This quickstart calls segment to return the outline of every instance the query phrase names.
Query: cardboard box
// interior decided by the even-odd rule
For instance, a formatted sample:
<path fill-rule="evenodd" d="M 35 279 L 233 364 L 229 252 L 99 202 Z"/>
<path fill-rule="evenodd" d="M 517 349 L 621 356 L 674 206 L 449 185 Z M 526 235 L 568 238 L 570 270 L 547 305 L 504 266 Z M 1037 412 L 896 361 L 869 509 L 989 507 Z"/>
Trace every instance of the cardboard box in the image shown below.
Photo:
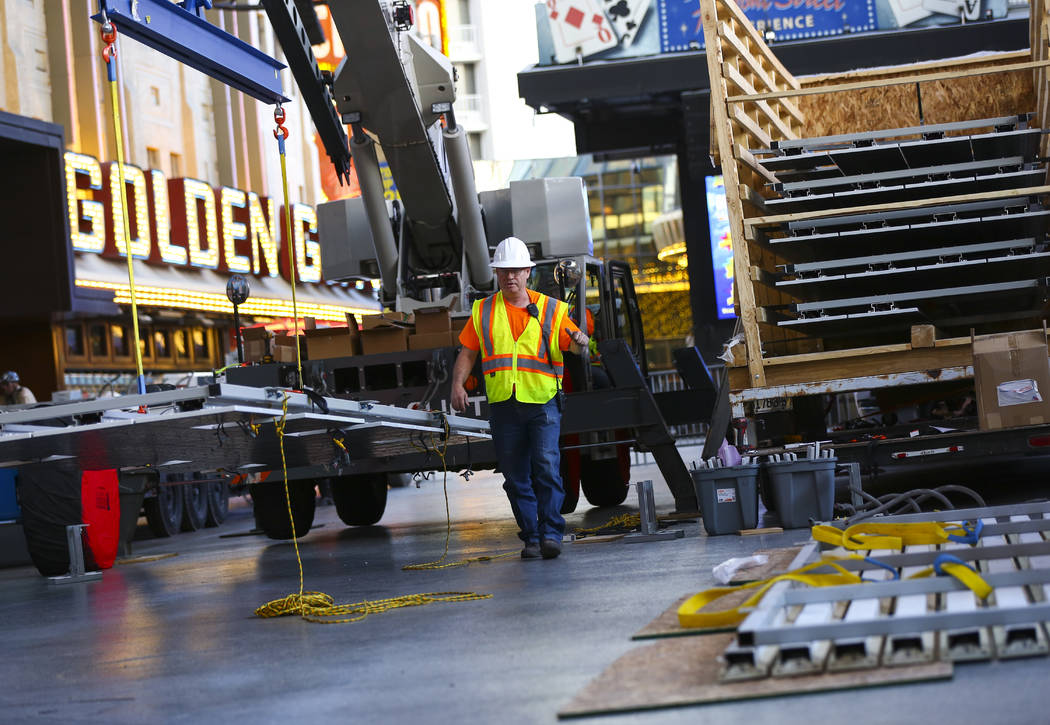
<path fill-rule="evenodd" d="M 274 362 L 296 362 L 296 336 L 284 334 L 274 336 L 273 356 Z"/>
<path fill-rule="evenodd" d="M 445 331 L 421 334 L 417 333 L 409 336 L 408 341 L 408 350 L 420 350 L 429 349 L 459 345 L 458 336 L 458 332 L 450 330 Z"/>
<path fill-rule="evenodd" d="M 386 327 L 399 327 L 410 328 L 412 325 L 411 317 L 402 313 L 396 312 L 386 312 L 379 314 L 362 316 L 362 329 L 365 331 L 377 328 Z"/>
<path fill-rule="evenodd" d="M 365 329 L 361 333 L 361 339 L 363 354 L 372 354 L 407 351 L 410 331 L 408 327 L 392 326 Z"/>
<path fill-rule="evenodd" d="M 314 329 L 307 329 L 305 333 L 309 354 L 309 359 L 316 360 L 361 355 L 361 342 L 356 325 L 353 329 L 342 327 Z"/>
<path fill-rule="evenodd" d="M 427 334 L 446 333 L 451 330 L 451 320 L 448 308 L 422 308 L 415 311 L 414 317 L 416 334 L 421 335 Z"/>
<path fill-rule="evenodd" d="M 1040 330 L 983 336 L 973 341 L 973 358 L 980 428 L 988 430 L 1047 423 L 1050 419 L 1050 368 L 1045 333 Z"/>
<path fill-rule="evenodd" d="M 246 362 L 261 362 L 265 356 L 272 355 L 272 350 L 273 332 L 264 328 L 248 328 L 242 330 L 242 343 Z"/>

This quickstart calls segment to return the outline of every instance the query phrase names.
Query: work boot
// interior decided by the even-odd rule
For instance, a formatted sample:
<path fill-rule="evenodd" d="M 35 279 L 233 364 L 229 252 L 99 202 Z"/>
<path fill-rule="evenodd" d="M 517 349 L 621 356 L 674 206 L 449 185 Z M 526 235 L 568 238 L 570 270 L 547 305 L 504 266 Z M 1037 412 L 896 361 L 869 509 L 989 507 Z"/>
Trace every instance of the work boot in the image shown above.
<path fill-rule="evenodd" d="M 541 554 L 544 559 L 552 559 L 558 557 L 562 549 L 562 543 L 559 541 L 551 539 L 544 539 L 539 547 Z"/>
<path fill-rule="evenodd" d="M 526 543 L 521 553 L 521 559 L 534 559 L 542 557 L 540 544 L 533 542 L 529 543 Z"/>

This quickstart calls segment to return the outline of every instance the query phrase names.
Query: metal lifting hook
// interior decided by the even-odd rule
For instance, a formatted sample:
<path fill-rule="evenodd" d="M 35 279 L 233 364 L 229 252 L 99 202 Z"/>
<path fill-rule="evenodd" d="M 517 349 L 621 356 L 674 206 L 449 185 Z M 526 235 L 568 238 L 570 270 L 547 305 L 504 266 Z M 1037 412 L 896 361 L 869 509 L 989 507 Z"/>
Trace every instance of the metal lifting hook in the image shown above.
<path fill-rule="evenodd" d="M 100 28 L 101 39 L 106 44 L 102 51 L 103 58 L 108 65 L 116 54 L 115 42 L 117 35 L 116 29 L 111 22 L 106 18 Z"/>
<path fill-rule="evenodd" d="M 276 104 L 274 111 L 274 119 L 277 126 L 273 132 L 275 138 L 279 140 L 287 140 L 290 134 L 287 128 L 283 125 L 286 118 L 286 114 L 283 108 L 280 104 Z"/>

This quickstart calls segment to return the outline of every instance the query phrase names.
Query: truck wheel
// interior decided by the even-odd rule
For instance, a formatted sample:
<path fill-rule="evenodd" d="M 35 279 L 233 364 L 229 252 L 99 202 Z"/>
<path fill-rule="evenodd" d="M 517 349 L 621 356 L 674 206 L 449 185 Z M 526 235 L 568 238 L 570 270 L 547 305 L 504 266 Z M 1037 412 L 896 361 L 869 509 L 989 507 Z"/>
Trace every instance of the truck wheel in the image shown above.
<path fill-rule="evenodd" d="M 629 460 L 627 477 L 624 474 L 619 455 L 615 458 L 603 459 L 586 459 L 582 460 L 581 483 L 583 493 L 589 503 L 597 507 L 617 506 L 624 502 L 628 494 Z"/>
<path fill-rule="evenodd" d="M 229 499 L 230 493 L 228 483 L 224 481 L 212 481 L 207 484 L 207 511 L 205 525 L 209 527 L 218 526 L 224 522 L 227 517 L 229 509 Z"/>
<path fill-rule="evenodd" d="M 184 484 L 179 487 L 182 491 L 184 499 L 183 515 L 181 526 L 181 531 L 196 531 L 204 526 L 207 515 L 208 502 L 205 484 L 201 483 Z"/>
<path fill-rule="evenodd" d="M 376 524 L 382 517 L 386 508 L 388 487 L 386 474 L 344 476 L 331 479 L 332 483 L 332 493 L 338 516 L 348 526 L 366 526 Z"/>
<path fill-rule="evenodd" d="M 292 523 L 289 519 L 288 509 L 283 482 L 271 482 L 250 485 L 250 489 L 256 524 L 270 539 L 285 540 L 293 538 Z M 288 491 L 294 523 L 295 538 L 300 538 L 309 532 L 313 522 L 316 503 L 315 484 L 313 480 L 288 481 Z"/>
<path fill-rule="evenodd" d="M 165 538 L 173 536 L 180 531 L 183 517 L 184 497 L 180 486 L 165 485 L 161 483 L 157 488 L 156 495 L 144 500 L 143 508 L 149 527 L 156 537 Z"/>

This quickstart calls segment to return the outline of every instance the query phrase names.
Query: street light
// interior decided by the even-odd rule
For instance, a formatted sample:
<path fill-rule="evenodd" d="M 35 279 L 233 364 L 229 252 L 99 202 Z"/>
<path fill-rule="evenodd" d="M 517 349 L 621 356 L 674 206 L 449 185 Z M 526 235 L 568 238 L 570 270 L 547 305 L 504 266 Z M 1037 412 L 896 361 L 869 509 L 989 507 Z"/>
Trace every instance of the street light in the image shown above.
<path fill-rule="evenodd" d="M 238 364 L 243 364 L 244 360 L 243 348 L 240 322 L 239 315 L 239 305 L 244 303 L 248 299 L 250 292 L 250 287 L 247 279 L 243 275 L 235 274 L 228 281 L 226 288 L 226 295 L 233 305 L 234 311 L 234 319 L 238 359 Z"/>

